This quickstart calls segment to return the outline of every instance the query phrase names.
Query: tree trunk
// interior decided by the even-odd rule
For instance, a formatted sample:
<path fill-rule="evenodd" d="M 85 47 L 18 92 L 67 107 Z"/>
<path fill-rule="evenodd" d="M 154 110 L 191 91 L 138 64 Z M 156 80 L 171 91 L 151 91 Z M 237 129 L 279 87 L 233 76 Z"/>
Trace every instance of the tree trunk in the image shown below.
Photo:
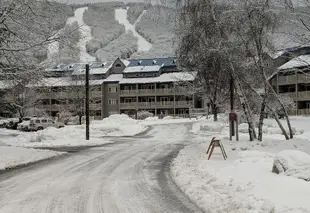
<path fill-rule="evenodd" d="M 83 116 L 79 115 L 79 125 L 82 125 L 82 117 Z"/>
<path fill-rule="evenodd" d="M 213 120 L 216 122 L 218 121 L 218 108 L 216 104 L 212 104 L 212 112 L 214 120 L 213 118 Z"/>
<path fill-rule="evenodd" d="M 258 140 L 261 141 L 262 141 L 263 137 L 263 124 L 265 116 L 266 100 L 266 96 L 265 94 L 261 105 L 261 107 L 259 120 L 258 129 Z"/>
<path fill-rule="evenodd" d="M 267 106 L 270 111 L 272 112 L 273 116 L 282 132 L 286 139 L 287 140 L 289 140 L 289 137 L 287 133 L 279 119 L 277 114 L 271 107 Z"/>
<path fill-rule="evenodd" d="M 247 105 L 245 99 L 245 95 L 243 94 L 241 85 L 239 81 L 240 80 L 235 79 L 235 83 L 236 89 L 239 99 L 239 100 L 241 104 L 246 117 L 247 122 L 249 126 L 249 133 L 250 141 L 254 141 L 254 140 L 256 137 L 255 131 L 254 124 Z"/>
<path fill-rule="evenodd" d="M 281 107 L 284 113 L 286 119 L 287 125 L 289 129 L 290 139 L 293 139 L 293 133 L 290 121 L 287 110 L 286 109 L 284 105 L 280 99 L 277 94 L 272 87 L 272 86 L 268 80 L 267 81 L 268 85 L 270 88 L 273 94 L 277 99 L 280 104 Z"/>

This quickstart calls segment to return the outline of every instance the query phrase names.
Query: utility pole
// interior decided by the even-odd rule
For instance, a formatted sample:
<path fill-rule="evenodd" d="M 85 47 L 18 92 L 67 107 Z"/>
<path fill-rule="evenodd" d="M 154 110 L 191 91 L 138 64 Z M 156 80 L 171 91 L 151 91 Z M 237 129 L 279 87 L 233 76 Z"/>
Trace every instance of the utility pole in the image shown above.
<path fill-rule="evenodd" d="M 86 120 L 86 140 L 89 140 L 89 122 L 90 124 L 89 117 L 89 64 L 86 64 L 85 81 L 86 100 L 85 108 Z"/>
<path fill-rule="evenodd" d="M 234 81 L 232 76 L 231 74 L 230 81 L 230 108 L 232 114 L 234 111 Z M 235 134 L 234 121 L 230 121 L 231 123 L 231 130 L 232 136 L 235 136 Z"/>

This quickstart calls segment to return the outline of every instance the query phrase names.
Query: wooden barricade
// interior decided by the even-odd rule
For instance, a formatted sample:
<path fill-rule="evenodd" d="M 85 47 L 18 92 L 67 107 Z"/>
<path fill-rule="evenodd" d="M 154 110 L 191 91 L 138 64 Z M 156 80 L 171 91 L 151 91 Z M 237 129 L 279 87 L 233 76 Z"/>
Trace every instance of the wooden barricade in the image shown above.
<path fill-rule="evenodd" d="M 225 151 L 224 147 L 221 141 L 219 140 L 215 140 L 215 137 L 213 137 L 211 141 L 207 150 L 206 154 L 209 154 L 208 159 L 209 161 L 210 159 L 215 147 L 220 147 L 224 160 L 228 159 L 227 158 L 227 155 Z"/>

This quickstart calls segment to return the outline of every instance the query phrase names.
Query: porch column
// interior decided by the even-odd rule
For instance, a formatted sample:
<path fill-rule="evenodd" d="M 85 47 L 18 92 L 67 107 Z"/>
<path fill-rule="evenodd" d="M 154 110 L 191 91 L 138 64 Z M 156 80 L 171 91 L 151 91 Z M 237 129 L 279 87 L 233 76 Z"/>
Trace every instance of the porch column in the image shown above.
<path fill-rule="evenodd" d="M 157 116 L 157 83 L 155 83 L 155 104 L 154 102 L 155 106 L 155 112 L 154 116 Z"/>
<path fill-rule="evenodd" d="M 176 85 L 177 84 L 173 83 L 173 102 L 174 112 L 174 116 L 176 116 Z"/>
<path fill-rule="evenodd" d="M 298 74 L 296 70 L 295 72 L 296 79 L 295 84 L 295 91 L 296 97 L 295 95 L 296 107 L 296 113 L 294 114 L 298 115 Z"/>

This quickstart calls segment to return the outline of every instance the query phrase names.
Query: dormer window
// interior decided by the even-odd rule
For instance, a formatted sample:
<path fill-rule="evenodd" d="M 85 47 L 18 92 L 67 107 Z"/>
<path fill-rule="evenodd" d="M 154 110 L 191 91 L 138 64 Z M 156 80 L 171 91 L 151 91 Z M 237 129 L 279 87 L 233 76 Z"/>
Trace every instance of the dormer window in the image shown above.
<path fill-rule="evenodd" d="M 153 64 L 156 64 L 158 62 L 155 60 L 153 60 Z"/>
<path fill-rule="evenodd" d="M 141 59 L 138 63 L 138 65 L 141 65 L 142 63 Z"/>

